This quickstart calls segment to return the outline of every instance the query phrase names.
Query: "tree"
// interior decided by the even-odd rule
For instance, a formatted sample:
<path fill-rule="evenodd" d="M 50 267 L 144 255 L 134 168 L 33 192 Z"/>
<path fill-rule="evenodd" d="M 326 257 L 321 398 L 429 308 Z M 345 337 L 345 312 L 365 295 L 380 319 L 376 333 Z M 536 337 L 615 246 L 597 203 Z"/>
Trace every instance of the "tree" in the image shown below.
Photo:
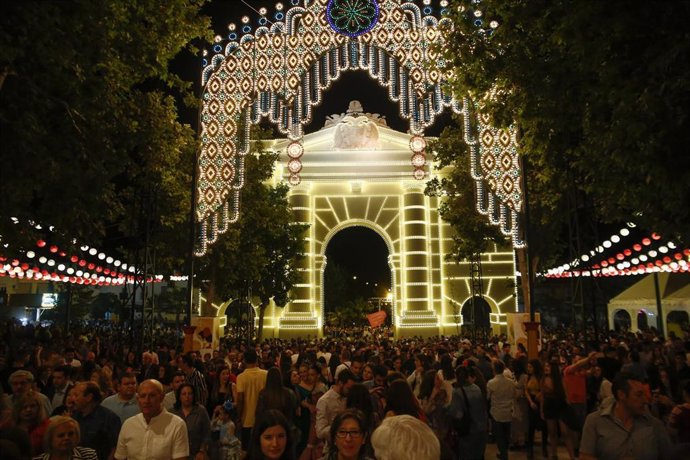
<path fill-rule="evenodd" d="M 677 153 L 685 151 L 690 139 L 690 60 L 690 34 L 686 26 L 690 17 L 690 2 L 659 2 L 651 12 L 645 3 L 616 1 L 600 2 L 548 0 L 456 0 L 448 10 L 454 29 L 448 30 L 440 65 L 453 73 L 449 84 L 456 97 L 471 96 L 481 111 L 490 114 L 495 125 L 504 127 L 514 123 L 519 132 L 520 153 L 528 158 L 533 175 L 529 177 L 533 201 L 555 207 L 561 205 L 564 191 L 573 188 L 585 194 L 592 203 L 599 219 L 608 222 L 632 222 L 670 237 L 687 238 L 690 233 L 690 157 Z"/>
<path fill-rule="evenodd" d="M 190 84 L 171 71 L 170 62 L 183 51 L 193 49 L 192 41 L 210 37 L 210 19 L 199 15 L 204 0 L 134 0 L 123 2 L 100 0 L 77 0 L 58 2 L 3 2 L 0 8 L 0 140 L 3 166 L 0 170 L 0 216 L 12 216 L 54 226 L 61 232 L 53 237 L 98 244 L 103 236 L 131 236 L 125 247 L 140 239 L 140 229 L 148 225 L 174 238 L 182 232 L 169 231 L 187 218 L 193 154 L 196 144 L 193 129 L 179 121 L 177 103 L 182 99 L 194 105 Z M 15 230 L 2 219 L 0 233 L 6 236 Z M 173 248 L 168 255 L 177 259 L 176 249 L 185 245 L 168 244 L 158 249 Z M 149 223 L 131 225 L 143 213 Z"/>
<path fill-rule="evenodd" d="M 257 341 L 261 341 L 265 311 L 272 298 L 277 306 L 282 307 L 289 301 L 289 291 L 298 279 L 297 264 L 302 257 L 304 245 L 303 236 L 308 227 L 294 222 L 292 211 L 288 202 L 289 187 L 283 183 L 274 186 L 267 183 L 272 174 L 277 155 L 264 151 L 261 141 L 269 135 L 264 131 L 255 128 L 253 138 L 258 140 L 253 144 L 253 151 L 246 157 L 246 180 L 242 195 L 242 212 L 238 221 L 229 228 L 209 250 L 202 260 L 201 274 L 203 279 L 208 281 L 206 288 L 206 297 L 208 302 L 225 299 L 241 297 L 250 289 L 253 296 L 259 297 Z"/>
<path fill-rule="evenodd" d="M 343 302 L 351 297 L 355 291 L 350 287 L 351 276 L 345 268 L 335 263 L 327 263 L 324 275 L 324 310 L 332 312 L 337 310 Z"/>

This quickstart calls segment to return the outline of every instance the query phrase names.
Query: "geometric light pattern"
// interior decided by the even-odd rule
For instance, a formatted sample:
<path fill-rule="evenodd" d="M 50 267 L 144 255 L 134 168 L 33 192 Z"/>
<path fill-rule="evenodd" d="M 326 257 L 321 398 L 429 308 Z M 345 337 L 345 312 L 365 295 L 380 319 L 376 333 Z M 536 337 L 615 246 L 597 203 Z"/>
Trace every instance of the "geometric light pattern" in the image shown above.
<path fill-rule="evenodd" d="M 216 54 L 205 62 L 202 74 L 201 147 L 198 166 L 196 217 L 200 225 L 199 245 L 195 254 L 200 255 L 239 217 L 240 194 L 245 180 L 244 157 L 249 151 L 249 127 L 267 117 L 284 134 L 294 141 L 301 141 L 303 129 L 312 119 L 312 107 L 321 102 L 323 93 L 345 70 L 365 70 L 383 86 L 388 88 L 389 99 L 398 103 L 401 118 L 409 120 L 411 136 L 423 136 L 424 131 L 447 106 L 462 116 L 467 127 L 479 125 L 479 133 L 487 127 L 474 113 L 468 101 L 456 100 L 443 89 L 447 77 L 439 71 L 428 67 L 428 62 L 444 63 L 431 46 L 443 43 L 442 28 L 453 26 L 449 19 L 423 14 L 418 6 L 403 0 L 382 0 L 378 2 L 378 17 L 369 31 L 353 37 L 336 32 L 329 24 L 327 16 L 328 0 L 309 0 L 287 10 L 282 20 L 238 36 L 233 31 L 224 47 L 218 39 L 213 49 Z M 491 147 L 485 146 L 483 138 L 476 139 L 467 128 L 464 137 L 473 153 L 473 175 L 478 189 L 478 209 L 513 238 L 513 244 L 519 246 L 517 214 L 521 207 L 520 174 L 514 135 L 505 136 L 496 131 Z M 484 155 L 491 156 L 496 166 L 490 170 L 483 160 Z M 288 180 L 293 185 L 300 183 L 300 177 L 294 173 Z M 424 171 L 416 168 L 414 178 L 425 179 Z M 502 152 L 496 156 L 497 141 Z"/>

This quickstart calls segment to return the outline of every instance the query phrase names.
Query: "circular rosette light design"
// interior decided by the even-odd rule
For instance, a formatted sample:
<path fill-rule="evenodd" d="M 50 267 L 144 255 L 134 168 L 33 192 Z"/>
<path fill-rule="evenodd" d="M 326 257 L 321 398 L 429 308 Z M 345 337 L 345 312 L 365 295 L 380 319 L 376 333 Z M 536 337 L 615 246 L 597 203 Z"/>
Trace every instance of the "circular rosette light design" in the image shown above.
<path fill-rule="evenodd" d="M 296 186 L 300 184 L 301 182 L 301 178 L 297 175 L 291 175 L 289 179 L 289 184 L 292 186 Z"/>
<path fill-rule="evenodd" d="M 379 8 L 377 0 L 330 0 L 327 6 L 327 18 L 332 29 L 338 33 L 352 37 L 356 37 L 368 32 L 377 24 L 379 16 Z"/>
<path fill-rule="evenodd" d="M 413 173 L 413 177 L 417 180 L 423 180 L 426 176 L 426 174 L 423 168 L 417 168 Z"/>
<path fill-rule="evenodd" d="M 298 159 L 299 158 L 303 155 L 304 151 L 304 149 L 303 145 L 299 142 L 293 142 L 288 145 L 287 150 L 287 154 L 290 158 L 294 159 Z"/>
<path fill-rule="evenodd" d="M 296 159 L 291 159 L 288 163 L 287 167 L 291 174 L 297 174 L 301 171 L 302 167 L 302 162 Z"/>
<path fill-rule="evenodd" d="M 420 153 L 424 151 L 426 147 L 426 141 L 424 137 L 420 136 L 415 136 L 411 138 L 409 145 L 411 150 L 416 153 Z"/>
<path fill-rule="evenodd" d="M 420 168 L 423 167 L 426 163 L 426 158 L 424 154 L 422 153 L 416 153 L 412 155 L 411 160 L 412 165 L 416 168 Z"/>

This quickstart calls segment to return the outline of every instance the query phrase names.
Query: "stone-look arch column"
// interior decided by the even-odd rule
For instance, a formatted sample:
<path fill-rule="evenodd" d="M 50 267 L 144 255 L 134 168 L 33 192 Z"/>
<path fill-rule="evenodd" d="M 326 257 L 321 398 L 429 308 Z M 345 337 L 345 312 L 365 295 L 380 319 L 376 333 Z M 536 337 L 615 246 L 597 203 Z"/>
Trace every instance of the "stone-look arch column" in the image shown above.
<path fill-rule="evenodd" d="M 304 329 L 314 328 L 314 335 L 321 335 L 317 313 L 319 307 L 312 302 L 315 297 L 314 289 L 317 273 L 315 273 L 310 262 L 313 257 L 313 228 L 311 215 L 312 209 L 310 191 L 307 186 L 301 186 L 293 189 L 289 197 L 289 201 L 296 223 L 310 225 L 304 240 L 304 256 L 297 264 L 296 269 L 300 275 L 298 282 L 294 285 L 290 292 L 291 299 L 277 324 L 281 332 L 281 336 L 290 335 L 288 331 L 293 327 L 296 335 L 304 335 Z"/>
<path fill-rule="evenodd" d="M 439 320 L 430 299 L 430 283 L 431 275 L 430 271 L 428 222 L 426 196 L 424 194 L 424 185 L 417 182 L 410 182 L 403 185 L 402 214 L 402 246 L 403 270 L 401 274 L 403 289 L 403 302 L 404 310 L 399 318 L 397 326 L 401 335 L 416 335 L 420 333 L 420 329 L 432 330 L 438 334 Z"/>

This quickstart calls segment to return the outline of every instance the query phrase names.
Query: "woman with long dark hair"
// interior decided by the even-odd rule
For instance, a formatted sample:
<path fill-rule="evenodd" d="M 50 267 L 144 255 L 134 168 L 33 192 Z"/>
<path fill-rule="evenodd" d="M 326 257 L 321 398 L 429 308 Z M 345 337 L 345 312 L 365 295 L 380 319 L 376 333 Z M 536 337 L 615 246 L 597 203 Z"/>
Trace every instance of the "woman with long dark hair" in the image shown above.
<path fill-rule="evenodd" d="M 527 360 L 527 356 L 522 356 L 511 360 L 512 371 L 516 382 L 516 387 L 511 425 L 511 443 L 514 449 L 522 450 L 526 445 L 526 441 L 528 429 L 528 402 L 525 394 L 527 381 L 529 377 L 526 372 Z"/>
<path fill-rule="evenodd" d="M 541 384 L 543 377 L 543 370 L 541 361 L 537 359 L 533 359 L 528 362 L 527 367 L 527 382 L 525 386 L 525 395 L 528 405 L 528 430 L 526 442 L 527 453 L 530 459 L 533 455 L 534 435 L 536 430 L 542 431 L 542 449 L 544 457 L 547 457 L 547 449 L 548 433 L 544 421 L 541 417 L 540 412 L 541 388 Z"/>
<path fill-rule="evenodd" d="M 452 445 L 460 456 L 454 458 L 460 458 L 468 460 L 483 460 L 488 436 L 487 430 L 488 426 L 488 408 L 485 397 L 482 393 L 480 388 L 476 385 L 477 375 L 482 375 L 476 367 L 459 366 L 455 369 L 457 385 L 454 389 L 450 408 L 450 412 L 456 420 L 463 419 L 469 412 L 470 422 L 466 433 L 460 434 L 456 432 L 451 434 L 457 435 L 457 440 L 446 436 L 442 441 L 441 445 L 443 454 L 444 443 Z"/>
<path fill-rule="evenodd" d="M 319 458 L 321 454 L 321 450 L 315 428 L 316 414 L 316 402 L 327 390 L 321 379 L 322 371 L 321 367 L 317 362 L 309 367 L 304 364 L 300 367 L 300 381 L 295 387 L 299 402 L 299 414 L 296 418 L 296 422 L 297 426 L 300 430 L 300 436 L 296 451 L 299 458 L 304 460 L 308 459 Z"/>
<path fill-rule="evenodd" d="M 380 422 L 380 417 L 374 408 L 371 395 L 368 388 L 363 383 L 355 383 L 349 390 L 346 401 L 346 408 L 359 411 L 364 418 L 369 430 L 373 432 Z"/>
<path fill-rule="evenodd" d="M 557 455 L 558 438 L 559 430 L 564 439 L 569 456 L 571 460 L 575 458 L 573 438 L 569 425 L 572 426 L 572 419 L 574 416 L 570 407 L 567 402 L 563 383 L 558 361 L 553 360 L 546 363 L 544 367 L 544 375 L 541 386 L 541 399 L 540 404 L 541 416 L 546 422 L 549 440 L 549 456 L 554 459 Z"/>
<path fill-rule="evenodd" d="M 253 428 L 250 444 L 248 450 L 247 460 L 295 460 L 294 447 L 294 443 L 289 422 L 282 412 L 275 410 L 267 410 L 260 413 L 257 410 L 257 419 Z"/>
<path fill-rule="evenodd" d="M 218 406 L 222 406 L 227 401 L 234 401 L 234 384 L 231 379 L 231 374 L 230 370 L 226 365 L 217 370 L 216 375 L 212 382 L 209 397 L 207 408 L 212 414 Z"/>
<path fill-rule="evenodd" d="M 294 425 L 294 421 L 297 405 L 297 403 L 294 392 L 283 386 L 282 377 L 280 371 L 277 367 L 272 367 L 267 371 L 266 383 L 265 387 L 259 392 L 256 413 L 259 414 L 267 410 L 278 410 L 283 414 L 291 425 Z"/>
<path fill-rule="evenodd" d="M 426 422 L 426 417 L 411 389 L 409 384 L 404 380 L 395 380 L 389 384 L 386 394 L 386 406 L 384 410 L 385 417 L 400 415 L 409 415 Z"/>

